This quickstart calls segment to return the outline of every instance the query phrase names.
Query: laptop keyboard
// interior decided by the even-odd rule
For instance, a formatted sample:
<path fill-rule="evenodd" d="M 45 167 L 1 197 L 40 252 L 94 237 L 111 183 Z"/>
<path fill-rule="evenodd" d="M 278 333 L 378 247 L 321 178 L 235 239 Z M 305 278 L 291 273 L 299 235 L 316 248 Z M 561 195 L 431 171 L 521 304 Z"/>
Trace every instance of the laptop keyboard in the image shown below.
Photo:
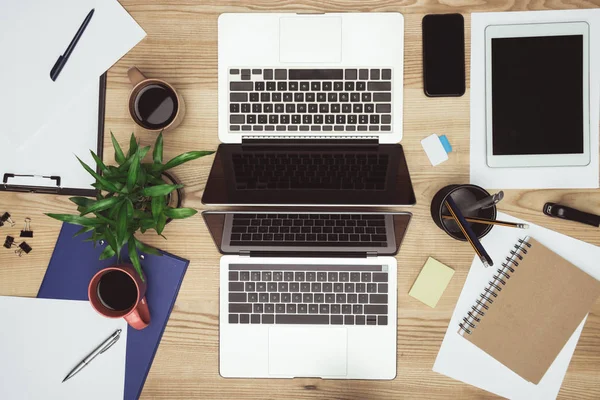
<path fill-rule="evenodd" d="M 283 246 L 346 247 L 387 247 L 387 232 L 385 222 L 385 215 L 371 214 L 234 214 L 230 239 L 230 244 L 236 246 Z"/>
<path fill-rule="evenodd" d="M 303 153 L 271 152 L 245 152 L 232 154 L 237 190 L 268 190 L 272 189 L 285 190 L 385 190 L 389 158 L 387 154 L 379 154 L 375 152 L 342 152 L 320 153 L 307 152 Z"/>
<path fill-rule="evenodd" d="M 358 131 L 381 132 L 390 132 L 392 125 L 392 69 L 369 69 L 242 69 L 229 69 L 229 131 L 283 131 L 290 132 L 305 131 L 354 132 Z"/>
<path fill-rule="evenodd" d="M 228 311 L 229 324 L 311 324 L 334 325 L 388 325 L 388 293 L 389 289 L 387 268 L 382 266 L 335 266 L 289 265 L 233 264 L 229 266 Z"/>

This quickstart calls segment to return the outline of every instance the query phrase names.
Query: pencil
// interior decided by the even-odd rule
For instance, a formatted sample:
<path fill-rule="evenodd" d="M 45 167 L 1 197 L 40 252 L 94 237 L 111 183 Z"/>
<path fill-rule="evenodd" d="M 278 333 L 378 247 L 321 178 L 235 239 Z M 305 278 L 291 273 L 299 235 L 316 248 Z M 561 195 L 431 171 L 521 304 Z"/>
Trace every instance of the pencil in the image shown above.
<path fill-rule="evenodd" d="M 483 218 L 469 217 L 465 217 L 466 222 L 475 223 L 489 225 L 494 225 L 524 229 L 528 229 L 530 225 L 522 223 L 514 223 L 505 221 L 493 220 Z M 450 215 L 442 215 L 442 218 L 447 219 L 455 219 Z"/>
<path fill-rule="evenodd" d="M 471 245 L 485 267 L 493 266 L 493 261 L 467 222 L 456 204 L 449 195 L 444 202 L 448 210 L 456 222 L 466 239 Z"/>

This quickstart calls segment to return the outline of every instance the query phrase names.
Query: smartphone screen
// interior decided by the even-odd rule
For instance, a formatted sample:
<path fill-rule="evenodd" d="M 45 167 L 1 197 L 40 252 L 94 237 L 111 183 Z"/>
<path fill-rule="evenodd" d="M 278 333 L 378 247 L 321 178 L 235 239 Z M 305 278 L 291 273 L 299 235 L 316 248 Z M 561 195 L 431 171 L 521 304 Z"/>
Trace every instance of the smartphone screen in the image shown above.
<path fill-rule="evenodd" d="M 465 92 L 465 61 L 464 38 L 464 17 L 459 14 L 443 14 L 435 15 L 431 14 L 424 17 L 422 21 L 423 47 L 424 90 L 426 95 L 431 97 L 446 96 L 462 96 Z"/>

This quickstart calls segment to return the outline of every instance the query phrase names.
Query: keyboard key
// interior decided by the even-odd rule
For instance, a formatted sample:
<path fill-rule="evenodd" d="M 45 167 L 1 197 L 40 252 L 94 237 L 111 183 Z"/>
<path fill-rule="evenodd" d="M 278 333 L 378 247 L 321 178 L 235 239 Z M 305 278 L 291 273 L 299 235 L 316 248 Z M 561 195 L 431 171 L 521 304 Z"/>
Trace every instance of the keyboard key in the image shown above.
<path fill-rule="evenodd" d="M 369 73 L 368 69 L 360 69 L 359 72 L 359 79 L 362 80 L 368 80 L 369 78 Z"/>
<path fill-rule="evenodd" d="M 229 306 L 229 312 L 232 313 L 248 313 L 252 312 L 252 305 L 250 304 L 242 304 L 230 303 Z"/>
<path fill-rule="evenodd" d="M 345 72 L 345 79 L 348 80 L 356 80 L 357 78 L 357 70 L 355 69 L 346 69 Z"/>
<path fill-rule="evenodd" d="M 335 295 L 332 293 L 328 293 L 326 294 L 325 295 L 325 303 L 334 303 L 335 301 Z"/>
<path fill-rule="evenodd" d="M 356 304 L 352 306 L 352 310 L 353 314 L 362 314 L 363 310 L 363 305 L 359 304 Z"/>
<path fill-rule="evenodd" d="M 231 292 L 233 293 L 229 293 L 229 302 L 232 303 L 245 303 L 247 300 L 247 294 L 242 292 Z"/>
<path fill-rule="evenodd" d="M 349 280 L 349 273 L 347 272 L 340 272 L 339 275 L 339 281 L 342 282 L 348 282 Z"/>
<path fill-rule="evenodd" d="M 388 282 L 388 273 L 380 273 L 374 272 L 372 275 L 372 281 L 375 282 Z M 381 239 L 373 239 L 376 240 L 383 240 Z"/>
<path fill-rule="evenodd" d="M 343 82 L 341 82 L 337 81 L 339 82 L 334 82 L 333 86 L 333 90 L 336 91 L 342 91 L 344 86 L 343 87 Z"/>
<path fill-rule="evenodd" d="M 358 325 L 365 325 L 365 316 L 363 315 L 356 315 L 355 318 L 355 324 Z"/>
<path fill-rule="evenodd" d="M 384 93 L 374 93 L 372 97 L 373 101 L 376 102 L 391 102 L 391 93 L 387 93 L 383 92 Z"/>
<path fill-rule="evenodd" d="M 300 286 L 300 291 L 303 292 L 310 292 L 311 289 L 310 284 L 311 283 L 306 282 L 302 282 Z"/>
<path fill-rule="evenodd" d="M 330 306 L 330 310 L 331 314 L 340 314 L 341 312 L 341 305 L 339 304 L 331 304 Z"/>
<path fill-rule="evenodd" d="M 252 314 L 251 317 L 251 324 L 259 324 L 260 322 L 260 315 L 256 314 Z"/>
<path fill-rule="evenodd" d="M 248 324 L 249 322 L 249 314 L 241 314 L 239 317 L 239 322 L 242 323 Z"/>
<path fill-rule="evenodd" d="M 251 303 L 258 302 L 258 293 L 248 293 L 248 302 L 253 302 Z"/>
<path fill-rule="evenodd" d="M 229 285 L 229 291 L 232 292 L 243 292 L 244 290 L 244 284 L 241 282 L 230 282 Z"/>
<path fill-rule="evenodd" d="M 284 280 L 287 281 L 293 281 L 293 272 L 284 272 Z"/>
<path fill-rule="evenodd" d="M 354 325 L 354 316 L 352 315 L 345 315 L 344 318 L 344 325 Z"/>
<path fill-rule="evenodd" d="M 377 291 L 377 284 L 375 283 L 367 283 L 367 293 L 376 293 Z"/>
<path fill-rule="evenodd" d="M 265 324 L 273 324 L 275 316 L 271 314 L 263 314 L 262 317 L 262 323 Z"/>
<path fill-rule="evenodd" d="M 279 314 L 280 313 L 285 313 L 285 304 L 276 304 L 275 308 L 275 312 Z"/>
<path fill-rule="evenodd" d="M 364 305 L 364 313 L 367 314 L 387 314 L 388 310 L 388 306 L 386 305 Z"/>
<path fill-rule="evenodd" d="M 239 317 L 237 314 L 229 314 L 229 323 L 238 323 Z"/>
<path fill-rule="evenodd" d="M 329 324 L 329 315 L 275 315 L 275 323 L 278 324 Z"/>
<path fill-rule="evenodd" d="M 250 273 L 247 271 L 244 271 L 240 272 L 240 280 L 243 281 L 249 281 L 250 277 Z"/>
<path fill-rule="evenodd" d="M 259 297 L 258 301 L 264 303 L 268 302 L 269 300 L 269 293 L 259 293 Z"/>
<path fill-rule="evenodd" d="M 305 293 L 301 295 L 302 299 L 302 302 L 305 303 L 312 303 L 313 301 L 313 294 L 311 293 Z"/>
<path fill-rule="evenodd" d="M 333 291 L 333 287 L 332 283 L 323 283 L 323 292 L 331 292 Z"/>
<path fill-rule="evenodd" d="M 276 69 L 275 72 L 275 79 L 278 80 L 286 80 L 287 78 L 287 70 L 283 69 Z"/>
<path fill-rule="evenodd" d="M 266 292 L 266 282 L 257 282 L 256 285 L 256 291 L 259 292 Z"/>
<path fill-rule="evenodd" d="M 248 94 L 246 93 L 230 93 L 230 101 L 233 102 L 239 103 L 240 102 L 247 102 L 248 100 Z"/>
<path fill-rule="evenodd" d="M 318 294 L 314 294 L 314 302 L 317 303 L 323 303 L 324 301 L 324 294 L 320 293 L 316 293 Z"/>
<path fill-rule="evenodd" d="M 371 282 L 371 273 L 369 272 L 364 272 L 362 273 L 361 274 L 361 281 L 364 282 Z"/>
<path fill-rule="evenodd" d="M 370 297 L 370 303 L 375 304 L 387 304 L 388 300 L 388 298 L 387 294 L 371 294 Z"/>
<path fill-rule="evenodd" d="M 370 91 L 391 91 L 391 82 L 368 82 L 367 85 L 367 89 Z"/>
<path fill-rule="evenodd" d="M 328 281 L 331 282 L 337 282 L 338 278 L 338 273 L 336 272 L 329 272 L 328 275 Z"/>
<path fill-rule="evenodd" d="M 388 321 L 388 317 L 386 316 L 380 315 L 379 317 L 378 315 L 378 320 L 377 324 L 380 325 L 387 325 Z"/>
<path fill-rule="evenodd" d="M 355 292 L 355 284 L 353 283 L 345 283 L 344 287 L 344 291 L 347 293 L 351 293 Z"/>
<path fill-rule="evenodd" d="M 359 294 L 358 299 L 359 303 L 363 304 L 367 304 L 369 302 L 368 299 L 368 294 Z"/>
<path fill-rule="evenodd" d="M 344 291 L 343 288 L 343 283 L 334 283 L 333 291 L 337 293 L 342 293 Z"/>
<path fill-rule="evenodd" d="M 391 111 L 391 104 L 377 104 L 376 107 L 376 112 L 379 113 L 390 113 Z"/>
<path fill-rule="evenodd" d="M 380 78 L 380 70 L 378 69 L 371 69 L 370 72 L 370 79 L 373 80 L 379 80 Z"/>
<path fill-rule="evenodd" d="M 376 325 L 377 317 L 375 316 L 370 315 L 366 317 L 366 321 L 367 325 Z"/>
<path fill-rule="evenodd" d="M 343 69 L 289 69 L 289 79 L 292 80 L 339 80 L 343 79 Z"/>
<path fill-rule="evenodd" d="M 264 312 L 267 313 L 274 313 L 275 309 L 275 305 L 271 303 L 269 303 L 264 305 Z"/>
<path fill-rule="evenodd" d="M 308 312 L 308 308 L 307 304 L 298 304 L 297 310 L 298 314 L 306 314 Z"/>
<path fill-rule="evenodd" d="M 321 287 L 322 289 L 321 283 L 312 283 L 311 287 L 311 291 L 314 292 L 321 292 Z"/>
<path fill-rule="evenodd" d="M 296 304 L 288 304 L 286 307 L 286 312 L 289 314 L 295 314 L 296 312 Z"/>
<path fill-rule="evenodd" d="M 309 314 L 317 314 L 318 312 L 318 304 L 309 304 L 308 309 Z"/>
<path fill-rule="evenodd" d="M 291 282 L 289 285 L 289 291 L 292 292 L 299 292 L 299 283 L 297 282 Z"/>
<path fill-rule="evenodd" d="M 281 302 L 286 303 L 290 303 L 291 301 L 291 293 L 281 293 Z"/>
<path fill-rule="evenodd" d="M 239 273 L 236 271 L 230 271 L 229 274 L 229 280 L 232 281 L 237 281 L 239 278 Z"/>
<path fill-rule="evenodd" d="M 347 304 L 343 304 L 345 305 L 342 305 L 342 314 L 351 314 L 352 310 L 352 306 Z"/>
<path fill-rule="evenodd" d="M 336 303 L 341 304 L 347 303 L 346 302 L 346 294 L 337 294 L 336 297 Z"/>
<path fill-rule="evenodd" d="M 391 80 L 391 77 L 392 73 L 391 69 L 383 69 L 382 71 L 381 78 L 384 80 Z"/>
<path fill-rule="evenodd" d="M 378 293 L 388 293 L 388 284 L 386 283 L 379 283 L 378 286 Z"/>
<path fill-rule="evenodd" d="M 332 315 L 331 318 L 331 324 L 334 325 L 342 325 L 343 323 L 343 316 L 339 315 Z"/>
<path fill-rule="evenodd" d="M 240 74 L 240 70 L 238 69 L 230 69 L 230 74 L 235 75 Z"/>
<path fill-rule="evenodd" d="M 319 307 L 319 313 L 322 314 L 329 314 L 329 304 L 320 304 Z"/>
<path fill-rule="evenodd" d="M 259 281 L 261 278 L 260 272 L 256 271 L 257 272 L 251 272 L 251 280 L 254 281 Z"/>
<path fill-rule="evenodd" d="M 257 314 L 261 314 L 263 311 L 263 304 L 258 303 L 253 305 L 253 313 Z"/>
<path fill-rule="evenodd" d="M 276 303 L 280 302 L 280 293 L 270 293 L 270 302 L 275 303 Z"/>
<path fill-rule="evenodd" d="M 350 281 L 353 282 L 360 282 L 360 273 L 358 272 L 353 272 L 351 273 L 350 274 Z"/>

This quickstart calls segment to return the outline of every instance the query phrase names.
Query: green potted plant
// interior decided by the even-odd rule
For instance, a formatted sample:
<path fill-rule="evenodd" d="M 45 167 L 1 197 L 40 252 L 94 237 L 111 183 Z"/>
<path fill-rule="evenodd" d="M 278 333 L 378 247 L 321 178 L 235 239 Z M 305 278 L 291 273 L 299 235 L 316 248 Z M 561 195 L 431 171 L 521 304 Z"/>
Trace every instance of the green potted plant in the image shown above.
<path fill-rule="evenodd" d="M 125 155 L 111 131 L 112 142 L 118 166 L 108 166 L 91 150 L 92 156 L 101 172 L 100 174 L 78 158 L 81 164 L 97 181 L 92 185 L 99 191 L 95 199 L 84 197 L 70 197 L 71 201 L 76 204 L 79 215 L 61 214 L 45 214 L 55 219 L 82 226 L 77 235 L 92 231 L 92 236 L 87 240 L 95 242 L 103 240 L 108 244 L 100 256 L 101 261 L 116 255 L 120 263 L 122 247 L 127 244 L 130 261 L 143 279 L 138 250 L 144 252 L 157 255 L 162 254 L 155 249 L 145 245 L 134 236 L 137 231 L 145 232 L 152 229 L 160 236 L 169 220 L 187 218 L 197 214 L 196 210 L 189 208 L 181 208 L 181 189 L 183 185 L 177 183 L 166 171 L 189 161 L 214 153 L 214 151 L 192 151 L 177 156 L 163 164 L 163 137 L 161 132 L 155 143 L 152 155 L 152 162 L 142 162 L 146 155 L 151 150 L 150 146 L 140 148 L 132 132 L 128 151 Z"/>

